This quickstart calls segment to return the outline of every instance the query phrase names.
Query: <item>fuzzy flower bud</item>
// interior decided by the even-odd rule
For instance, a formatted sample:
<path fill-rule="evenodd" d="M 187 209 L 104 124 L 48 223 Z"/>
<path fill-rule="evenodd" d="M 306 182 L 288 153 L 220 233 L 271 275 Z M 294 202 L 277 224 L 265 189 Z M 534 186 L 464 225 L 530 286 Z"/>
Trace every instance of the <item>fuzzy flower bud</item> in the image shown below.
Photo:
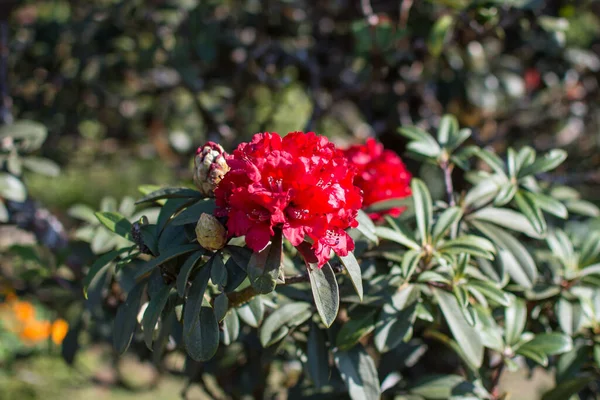
<path fill-rule="evenodd" d="M 221 249 L 224 247 L 227 240 L 227 234 L 224 226 L 219 222 L 217 218 L 212 215 L 206 213 L 202 213 L 199 219 L 195 230 L 196 234 L 197 240 L 201 246 L 208 250 L 213 251 Z"/>
<path fill-rule="evenodd" d="M 226 159 L 228 155 L 220 145 L 213 142 L 209 142 L 203 146 L 198 148 L 194 161 L 194 183 L 199 189 L 201 193 L 208 197 L 215 197 L 214 190 L 218 184 L 229 170 Z"/>

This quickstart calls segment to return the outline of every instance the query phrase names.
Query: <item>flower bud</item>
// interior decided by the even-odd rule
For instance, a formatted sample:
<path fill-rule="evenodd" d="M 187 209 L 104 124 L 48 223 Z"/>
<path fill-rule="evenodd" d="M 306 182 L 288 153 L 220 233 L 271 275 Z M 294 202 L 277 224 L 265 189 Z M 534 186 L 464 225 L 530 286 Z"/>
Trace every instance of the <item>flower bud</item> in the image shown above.
<path fill-rule="evenodd" d="M 197 240 L 201 246 L 208 250 L 213 251 L 221 249 L 224 247 L 227 240 L 226 228 L 219 222 L 217 218 L 210 214 L 202 213 L 195 229 Z"/>
<path fill-rule="evenodd" d="M 214 190 L 218 184 L 229 170 L 226 159 L 227 155 L 224 150 L 220 145 L 213 142 L 209 142 L 205 145 L 198 148 L 194 161 L 194 183 L 199 189 L 201 193 L 208 197 L 214 197 Z"/>

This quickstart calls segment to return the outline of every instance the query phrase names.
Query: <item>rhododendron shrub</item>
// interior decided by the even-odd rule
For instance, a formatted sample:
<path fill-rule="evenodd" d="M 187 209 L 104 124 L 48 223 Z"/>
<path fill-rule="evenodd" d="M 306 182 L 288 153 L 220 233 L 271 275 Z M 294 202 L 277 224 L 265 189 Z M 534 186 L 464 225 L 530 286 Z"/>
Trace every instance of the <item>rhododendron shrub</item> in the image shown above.
<path fill-rule="evenodd" d="M 228 152 L 213 142 L 199 148 L 194 159 L 194 182 L 198 187 L 141 188 L 140 211 L 149 215 L 139 219 L 107 211 L 97 213 L 98 221 L 125 242 L 102 255 L 90 269 L 85 282 L 96 296 L 106 288 L 123 295 L 114 320 L 113 343 L 118 354 L 132 345 L 149 347 L 154 362 L 165 365 L 165 354 L 181 352 L 187 356 L 185 371 L 190 384 L 199 383 L 229 397 L 349 398 L 355 400 L 398 399 L 503 399 L 506 395 L 499 384 L 502 371 L 543 365 L 557 371 L 557 384 L 544 399 L 564 399 L 593 392 L 600 358 L 600 279 L 600 234 L 584 217 L 600 215 L 598 208 L 580 198 L 575 190 L 540 179 L 555 173 L 567 155 L 560 149 L 538 155 L 532 147 L 508 148 L 505 157 L 471 144 L 469 129 L 459 129 L 457 119 L 444 115 L 434 135 L 412 126 L 398 129 L 406 143 L 407 155 L 440 169 L 427 182 L 409 173 L 399 156 L 372 139 L 343 150 L 316 133 L 260 133 Z M 154 218 L 147 205 L 159 206 L 160 212 Z M 209 385 L 203 383 L 207 374 L 215 376 Z M 272 383 L 286 381 L 274 391 Z"/>

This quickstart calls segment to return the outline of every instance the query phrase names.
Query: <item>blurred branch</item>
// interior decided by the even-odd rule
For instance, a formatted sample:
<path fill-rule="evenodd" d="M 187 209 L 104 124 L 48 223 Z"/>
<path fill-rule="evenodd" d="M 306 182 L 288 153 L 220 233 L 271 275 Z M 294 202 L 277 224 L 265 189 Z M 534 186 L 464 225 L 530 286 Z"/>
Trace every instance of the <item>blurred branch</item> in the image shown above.
<path fill-rule="evenodd" d="M 8 42 L 8 38 L 9 34 L 8 29 L 8 23 L 6 19 L 2 19 L 0 22 L 0 124 L 4 125 L 12 123 L 13 120 L 10 107 L 11 101 L 8 92 L 8 81 L 7 76 L 9 51 Z"/>

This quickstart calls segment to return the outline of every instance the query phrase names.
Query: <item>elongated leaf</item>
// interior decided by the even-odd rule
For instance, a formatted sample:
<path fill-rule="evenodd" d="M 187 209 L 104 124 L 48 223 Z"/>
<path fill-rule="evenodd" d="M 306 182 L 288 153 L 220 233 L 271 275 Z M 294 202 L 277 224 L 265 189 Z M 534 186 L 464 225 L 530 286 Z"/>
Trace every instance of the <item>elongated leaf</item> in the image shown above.
<path fill-rule="evenodd" d="M 596 264 L 590 265 L 581 270 L 576 275 L 580 278 L 587 276 L 594 275 L 600 275 L 600 263 Z"/>
<path fill-rule="evenodd" d="M 506 182 L 500 186 L 500 190 L 494 199 L 494 206 L 500 207 L 509 203 L 514 197 L 518 190 L 518 185 L 514 184 L 510 182 Z"/>
<path fill-rule="evenodd" d="M 310 312 L 311 304 L 303 302 L 296 302 L 283 305 L 266 318 L 260 329 L 260 340 L 263 347 L 267 347 L 275 342 L 274 338 L 279 337 L 278 333 L 282 328 L 299 325 L 311 317 L 312 313 Z"/>
<path fill-rule="evenodd" d="M 24 184 L 20 180 L 14 176 L 4 172 L 0 172 L 0 197 L 5 199 L 17 202 L 24 202 L 27 196 L 27 191 Z"/>
<path fill-rule="evenodd" d="M 30 152 L 39 149 L 46 139 L 47 135 L 47 129 L 44 125 L 34 121 L 26 120 L 19 120 L 10 124 L 4 125 L 0 127 L 0 138 L 9 137 L 13 138 L 16 141 L 19 149 L 24 152 Z"/>
<path fill-rule="evenodd" d="M 172 259 L 181 255 L 189 253 L 200 250 L 202 248 L 197 244 L 187 244 L 174 247 L 162 253 L 157 257 L 147 262 L 140 267 L 136 272 L 136 279 L 147 275 L 152 272 L 153 269 Z"/>
<path fill-rule="evenodd" d="M 506 172 L 504 164 L 500 158 L 496 154 L 484 149 L 477 149 L 474 154 L 481 159 L 490 166 L 493 171 L 501 176 L 506 177 Z"/>
<path fill-rule="evenodd" d="M 119 214 L 115 212 L 96 212 L 95 214 L 99 221 L 106 227 L 111 231 L 131 241 L 133 241 L 131 234 L 132 225 L 126 218 Z"/>
<path fill-rule="evenodd" d="M 376 327 L 374 341 L 377 348 L 382 353 L 392 350 L 405 340 L 406 337 L 412 333 L 412 327 L 415 321 L 417 308 L 420 292 L 416 285 L 408 285 L 399 291 L 384 305 L 379 317 Z"/>
<path fill-rule="evenodd" d="M 475 288 L 484 295 L 491 300 L 504 306 L 508 306 L 510 303 L 510 297 L 493 283 L 490 281 L 473 280 L 469 280 L 468 286 Z"/>
<path fill-rule="evenodd" d="M 247 265 L 247 272 L 250 282 L 257 293 L 262 294 L 266 294 L 272 292 L 275 288 L 282 262 L 283 253 L 282 242 L 282 237 L 281 230 L 277 230 L 271 241 L 262 251 L 253 253 Z"/>
<path fill-rule="evenodd" d="M 506 342 L 510 347 L 519 341 L 524 330 L 527 317 L 527 311 L 525 303 L 523 300 L 517 298 L 513 298 L 512 302 L 505 310 L 505 334 L 504 334 Z"/>
<path fill-rule="evenodd" d="M 184 297 L 187 286 L 187 284 L 190 274 L 194 268 L 200 261 L 205 252 L 203 249 L 193 253 L 187 258 L 185 262 L 181 267 L 177 277 L 176 283 L 177 291 L 180 297 Z"/>
<path fill-rule="evenodd" d="M 565 400 L 570 399 L 586 387 L 590 383 L 597 379 L 592 375 L 586 375 L 577 377 L 564 381 L 560 383 L 554 388 L 548 392 L 544 393 L 541 400 Z"/>
<path fill-rule="evenodd" d="M 90 268 L 88 272 L 83 281 L 83 292 L 86 299 L 87 299 L 87 291 L 90 284 L 97 275 L 102 271 L 113 261 L 120 255 L 126 252 L 131 250 L 131 248 L 123 248 L 123 249 L 111 251 L 99 257 Z"/>
<path fill-rule="evenodd" d="M 114 322 L 113 335 L 113 345 L 118 354 L 122 354 L 126 351 L 130 344 L 137 325 L 137 316 L 144 290 L 146 286 L 146 281 L 138 282 L 128 294 L 126 301 L 119 306 Z"/>
<path fill-rule="evenodd" d="M 174 217 L 171 223 L 178 226 L 193 223 L 197 223 L 199 217 L 202 213 L 206 213 L 212 215 L 216 207 L 214 199 L 203 199 L 190 206 Z"/>
<path fill-rule="evenodd" d="M 188 293 L 188 297 L 184 307 L 184 315 L 183 313 L 184 322 L 183 326 L 184 330 L 184 336 L 188 336 L 192 334 L 191 331 L 197 328 L 197 324 L 200 317 L 200 313 L 205 293 L 210 275 L 210 269 L 208 265 L 205 265 L 197 274 L 192 282 L 191 286 Z"/>
<path fill-rule="evenodd" d="M 427 243 L 430 239 L 432 220 L 433 207 L 429 191 L 423 181 L 414 178 L 411 182 L 411 187 L 415 208 L 415 212 L 418 229 L 423 244 Z"/>
<path fill-rule="evenodd" d="M 357 216 L 356 220 L 357 220 L 359 224 L 357 228 L 366 238 L 375 243 L 378 243 L 378 238 L 375 233 L 375 227 L 372 221 L 368 215 L 361 210 L 359 210 Z"/>
<path fill-rule="evenodd" d="M 568 218 L 568 211 L 566 206 L 559 201 L 549 196 L 539 193 L 527 193 L 531 199 L 538 207 L 547 212 L 557 217 L 564 219 Z"/>
<path fill-rule="evenodd" d="M 169 297 L 173 285 L 164 285 L 157 295 L 152 298 L 146 308 L 142 321 L 142 325 L 144 336 L 144 340 L 148 348 L 152 351 L 153 338 L 155 327 Z"/>
<path fill-rule="evenodd" d="M 535 263 L 533 259 L 525 247 L 514 237 L 503 230 L 487 223 L 471 221 L 472 225 L 493 241 L 498 248 L 498 256 L 504 267 L 513 280 L 525 288 L 531 288 L 537 279 L 538 272 Z"/>
<path fill-rule="evenodd" d="M 336 339 L 336 346 L 343 351 L 349 349 L 358 343 L 360 339 L 374 330 L 376 321 L 375 317 L 376 311 L 371 311 L 359 318 L 352 318 L 344 323 L 342 327 L 338 332 Z"/>
<path fill-rule="evenodd" d="M 534 238 L 542 238 L 543 236 L 536 232 L 527 218 L 522 215 L 522 214 L 507 208 L 501 208 L 487 207 L 469 215 L 469 219 L 474 219 L 486 222 L 490 222 L 508 229 L 526 234 L 528 236 Z"/>
<path fill-rule="evenodd" d="M 433 232 L 433 242 L 435 243 L 443 237 L 453 224 L 457 223 L 462 217 L 463 213 L 460 207 L 450 207 L 443 212 L 439 217 L 434 227 Z"/>
<path fill-rule="evenodd" d="M 339 308 L 339 290 L 335 274 L 328 262 L 320 268 L 314 265 L 308 266 L 309 277 L 314 300 L 319 314 L 323 322 L 327 327 L 331 326 L 337 315 Z"/>
<path fill-rule="evenodd" d="M 366 207 L 366 213 L 372 213 L 390 210 L 390 209 L 395 208 L 408 208 L 413 207 L 413 202 L 411 196 L 406 197 L 389 199 L 375 202 Z"/>
<path fill-rule="evenodd" d="M 514 198 L 517 206 L 520 210 L 531 223 L 534 229 L 540 234 L 545 234 L 547 228 L 545 219 L 541 210 L 532 198 L 532 196 L 526 191 L 521 190 L 516 193 Z"/>
<path fill-rule="evenodd" d="M 212 358 L 215 354 L 218 348 L 220 335 L 219 334 L 219 326 L 212 308 L 204 306 L 199 311 L 199 315 L 196 319 L 191 327 L 184 334 L 184 343 L 190 357 L 194 360 L 200 362 L 206 361 Z"/>
<path fill-rule="evenodd" d="M 473 385 L 469 383 L 462 377 L 458 375 L 430 375 L 420 379 L 409 388 L 410 393 L 421 396 L 427 399 L 438 400 L 444 400 L 452 398 L 461 394 L 466 394 L 472 392 L 473 388 Z"/>
<path fill-rule="evenodd" d="M 542 353 L 548 356 L 564 353 L 570 351 L 573 347 L 572 338 L 566 334 L 553 332 L 555 333 L 545 333 L 536 335 L 532 340 L 522 345 L 518 351 L 529 350 Z"/>
<path fill-rule="evenodd" d="M 437 289 L 432 290 L 439 304 L 443 314 L 455 339 L 461 348 L 466 358 L 471 364 L 477 368 L 481 366 L 483 359 L 483 345 L 480 337 L 475 328 L 468 324 L 459 305 L 454 296 L 444 291 Z"/>
<path fill-rule="evenodd" d="M 226 314 L 223 323 L 223 329 L 221 333 L 222 342 L 227 346 L 237 340 L 238 336 L 239 336 L 240 326 L 238 315 L 235 311 L 232 310 Z"/>
<path fill-rule="evenodd" d="M 148 202 L 152 202 L 163 199 L 180 198 L 186 198 L 191 199 L 195 198 L 200 199 L 203 197 L 201 193 L 195 190 L 186 188 L 164 188 L 155 191 L 143 197 L 136 202 L 136 204 L 140 204 Z"/>
<path fill-rule="evenodd" d="M 211 265 L 211 280 L 214 285 L 220 286 L 224 287 L 227 282 L 227 270 L 224 264 L 223 259 L 219 253 L 216 253 L 213 258 Z"/>
<path fill-rule="evenodd" d="M 60 167 L 56 163 L 49 159 L 38 157 L 29 156 L 22 159 L 24 166 L 31 171 L 40 174 L 51 177 L 57 177 L 60 173 Z"/>
<path fill-rule="evenodd" d="M 445 146 L 451 141 L 458 131 L 459 127 L 457 119 L 453 115 L 447 114 L 441 118 L 437 132 L 437 138 L 440 145 Z"/>
<path fill-rule="evenodd" d="M 408 250 L 403 256 L 401 266 L 402 271 L 405 281 L 409 281 L 412 275 L 416 269 L 419 263 L 423 256 L 423 252 L 419 250 Z"/>
<path fill-rule="evenodd" d="M 353 400 L 379 400 L 381 393 L 379 380 L 374 361 L 364 349 L 360 344 L 347 351 L 334 351 L 334 361 L 347 388 L 349 396 Z"/>
<path fill-rule="evenodd" d="M 558 149 L 554 149 L 549 152 L 542 157 L 537 159 L 531 164 L 523 168 L 519 172 L 519 178 L 521 178 L 529 175 L 533 175 L 552 170 L 562 164 L 567 157 L 567 153 L 563 150 Z"/>
<path fill-rule="evenodd" d="M 346 269 L 353 285 L 358 296 L 362 302 L 363 296 L 363 289 L 361 272 L 361 268 L 352 252 L 348 252 L 348 255 L 344 256 L 338 256 Z"/>
<path fill-rule="evenodd" d="M 247 303 L 243 304 L 242 306 L 238 307 L 237 311 L 241 319 L 247 324 L 253 327 L 257 328 L 261 323 L 263 319 L 265 308 L 264 304 L 260 296 L 256 296 Z"/>
<path fill-rule="evenodd" d="M 516 352 L 516 354 L 518 354 L 528 358 L 532 360 L 545 367 L 548 366 L 548 356 L 540 351 L 536 351 L 532 349 L 528 348 L 519 348 Z"/>
<path fill-rule="evenodd" d="M 528 146 L 523 146 L 519 151 L 516 158 L 516 162 L 517 170 L 519 170 L 524 167 L 528 166 L 534 162 L 536 157 L 536 154 L 534 149 Z"/>
<path fill-rule="evenodd" d="M 433 26 L 428 41 L 428 47 L 432 56 L 437 57 L 441 54 L 445 42 L 453 28 L 455 21 L 454 15 L 446 14 L 437 19 L 437 20 Z M 438 139 L 442 145 L 445 144 L 448 138 L 448 133 L 444 134 L 439 134 L 442 129 L 442 124 L 440 124 L 440 128 L 438 131 Z M 446 131 L 450 129 L 447 127 Z"/>
<path fill-rule="evenodd" d="M 421 246 L 402 232 L 396 231 L 386 227 L 376 227 L 376 233 L 379 238 L 392 241 L 403 245 L 411 249 L 416 250 L 420 250 Z"/>
<path fill-rule="evenodd" d="M 329 351 L 326 345 L 326 337 L 325 332 L 318 328 L 316 324 L 312 323 L 310 328 L 307 345 L 307 362 L 308 372 L 315 387 L 318 389 L 326 385 L 329 381 L 330 371 L 328 355 Z"/>

